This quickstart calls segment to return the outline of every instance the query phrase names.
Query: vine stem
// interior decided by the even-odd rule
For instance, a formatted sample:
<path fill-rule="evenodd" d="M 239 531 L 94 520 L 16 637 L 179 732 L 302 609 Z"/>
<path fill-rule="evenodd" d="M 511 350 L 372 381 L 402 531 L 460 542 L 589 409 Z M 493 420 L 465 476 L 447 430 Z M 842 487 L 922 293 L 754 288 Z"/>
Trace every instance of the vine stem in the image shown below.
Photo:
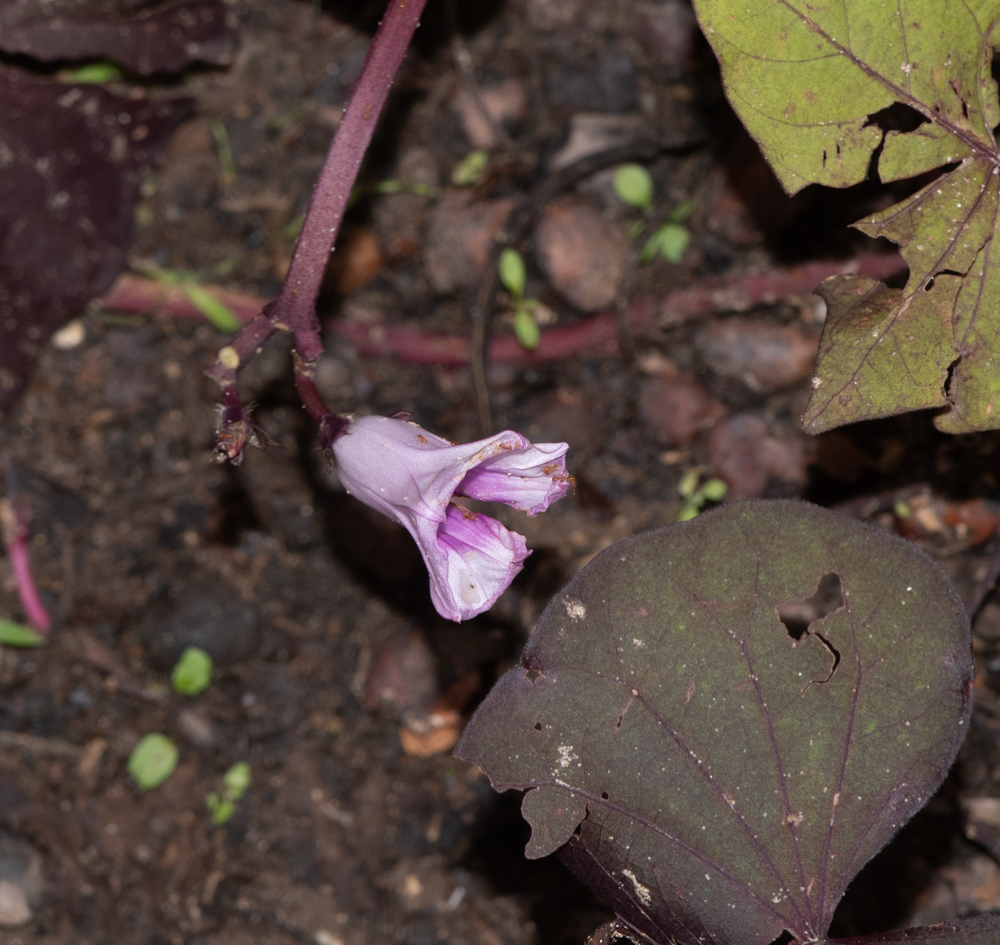
<path fill-rule="evenodd" d="M 312 366 L 323 351 L 320 325 L 315 309 L 322 278 L 346 212 L 351 192 L 379 118 L 427 0 L 391 0 L 373 39 L 324 163 L 280 294 L 232 342 L 220 351 L 217 361 L 206 373 L 220 384 L 225 405 L 220 421 L 216 447 L 216 458 L 239 462 L 246 444 L 254 441 L 258 429 L 239 400 L 236 385 L 237 374 L 277 329 L 292 332 L 297 355 L 296 375 L 305 379 L 298 389 L 308 389 Z M 320 425 L 322 449 L 330 449 L 329 430 L 341 430 L 332 413 L 315 400 L 319 397 L 314 388 L 309 393 L 307 408 Z"/>

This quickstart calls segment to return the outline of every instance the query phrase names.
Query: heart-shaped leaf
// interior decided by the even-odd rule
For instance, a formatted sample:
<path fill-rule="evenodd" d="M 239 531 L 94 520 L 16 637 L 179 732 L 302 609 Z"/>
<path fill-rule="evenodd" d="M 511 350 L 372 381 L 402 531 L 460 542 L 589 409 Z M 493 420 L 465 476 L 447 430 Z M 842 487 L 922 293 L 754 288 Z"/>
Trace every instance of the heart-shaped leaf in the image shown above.
<path fill-rule="evenodd" d="M 874 157 L 878 177 L 885 183 L 933 172 L 935 178 L 913 196 L 857 224 L 865 233 L 896 241 L 911 270 L 903 290 L 892 290 L 857 277 L 842 277 L 822 291 L 831 312 L 821 343 L 813 392 L 802 421 L 812 434 L 849 422 L 931 407 L 949 407 L 935 422 L 951 434 L 997 428 L 1000 423 L 1000 346 L 997 342 L 1000 271 L 992 252 L 1000 226 L 1000 153 L 993 130 L 1000 124 L 1000 103 L 991 63 L 1000 40 L 1000 6 L 995 1 L 943 3 L 938 0 L 902 0 L 889 4 L 857 0 L 694 0 L 701 24 L 720 61 L 728 98 L 789 193 L 815 182 L 841 188 L 865 180 Z M 884 132 L 877 114 L 892 106 L 905 106 L 913 125 Z"/>
<path fill-rule="evenodd" d="M 469 723 L 456 754 L 483 767 L 498 789 L 528 789 L 522 809 L 533 830 L 527 856 L 541 856 L 560 848 L 567 864 L 609 902 L 629 928 L 666 945 L 767 945 L 787 929 L 800 941 L 822 941 L 846 884 L 938 787 L 962 740 L 970 709 L 972 670 L 969 629 L 963 606 L 942 571 L 915 546 L 863 524 L 802 502 L 737 503 L 685 523 L 623 541 L 600 554 L 549 604 L 527 646 L 520 665 L 505 674 Z M 836 598 L 827 615 L 808 621 L 819 588 Z"/>

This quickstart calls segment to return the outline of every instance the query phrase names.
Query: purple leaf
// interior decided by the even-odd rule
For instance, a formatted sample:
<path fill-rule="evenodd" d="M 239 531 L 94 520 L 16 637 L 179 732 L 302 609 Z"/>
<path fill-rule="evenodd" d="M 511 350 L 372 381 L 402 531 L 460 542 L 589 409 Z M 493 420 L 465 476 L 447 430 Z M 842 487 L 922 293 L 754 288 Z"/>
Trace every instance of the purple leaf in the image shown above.
<path fill-rule="evenodd" d="M 179 71 L 195 61 L 223 64 L 229 61 L 234 42 L 233 15 L 222 0 L 50 0 L 0 0 L 0 50 L 9 53 L 22 53 L 44 61 L 109 58 L 142 75 Z"/>
<path fill-rule="evenodd" d="M 884 934 L 830 940 L 832 945 L 995 945 L 1000 939 L 1000 916 L 988 915 L 950 922 L 945 922 L 926 927 L 913 928 Z"/>
<path fill-rule="evenodd" d="M 162 149 L 171 130 L 190 110 L 189 99 L 158 101 L 125 99 L 92 85 L 74 86 L 32 78 L 13 70 L 0 68 L 0 421 L 18 393 L 51 333 L 109 287 L 122 266 L 131 231 L 133 209 L 141 173 Z"/>
<path fill-rule="evenodd" d="M 689 522 L 629 539 L 602 552 L 548 605 L 517 666 L 501 679 L 472 719 L 455 753 L 485 769 L 497 789 L 527 789 L 522 810 L 532 826 L 528 857 L 560 850 L 567 865 L 614 907 L 622 923 L 664 945 L 767 945 L 787 930 L 800 941 L 822 942 L 846 885 L 939 786 L 962 740 L 971 707 L 972 659 L 968 624 L 962 604 L 942 571 L 915 546 L 866 525 L 801 502 L 736 503 Z"/>

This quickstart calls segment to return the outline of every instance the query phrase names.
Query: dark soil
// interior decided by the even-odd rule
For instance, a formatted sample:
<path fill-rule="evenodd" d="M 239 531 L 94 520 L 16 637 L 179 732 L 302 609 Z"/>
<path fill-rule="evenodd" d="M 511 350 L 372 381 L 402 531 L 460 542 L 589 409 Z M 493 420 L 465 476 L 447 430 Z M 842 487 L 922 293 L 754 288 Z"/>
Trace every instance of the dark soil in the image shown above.
<path fill-rule="evenodd" d="M 594 554 L 622 537 L 676 520 L 677 482 L 687 468 L 714 463 L 706 430 L 680 446 L 665 444 L 639 406 L 642 385 L 674 369 L 722 406 L 712 422 L 743 413 L 761 418 L 784 456 L 758 494 L 805 496 L 829 505 L 917 485 L 938 501 L 996 497 L 993 435 L 945 439 L 923 415 L 846 429 L 822 449 L 796 430 L 808 380 L 770 393 L 711 370 L 696 342 L 702 323 L 663 330 L 620 357 L 581 357 L 529 368 L 495 367 L 491 374 L 494 422 L 542 440 L 568 440 L 577 491 L 540 518 L 507 517 L 534 550 L 525 572 L 491 612 L 465 625 L 444 623 L 429 606 L 426 574 L 408 536 L 346 496 L 324 463 L 291 383 L 287 348 L 272 345 L 246 372 L 243 391 L 277 445 L 230 469 L 210 462 L 216 391 L 202 373 L 226 338 L 204 323 L 90 311 L 83 342 L 50 348 L 0 437 L 32 521 L 32 567 L 57 623 L 45 648 L 0 654 L 0 827 L 39 858 L 44 882 L 27 925 L 0 933 L 0 944 L 199 943 L 576 945 L 609 916 L 554 858 L 527 863 L 517 797 L 495 795 L 482 773 L 429 746 L 425 723 L 436 700 L 466 714 L 517 654 L 546 600 Z M 453 101 L 462 89 L 519 85 L 526 105 L 508 123 L 474 199 L 518 198 L 546 178 L 576 114 L 634 114 L 652 138 L 704 142 L 661 154 L 651 165 L 661 194 L 696 199 L 692 248 L 681 266 L 628 264 L 627 295 L 658 294 L 715 274 L 855 253 L 860 242 L 842 228 L 876 199 L 871 188 L 785 199 L 724 105 L 705 45 L 636 25 L 665 6 L 658 2 L 497 1 L 460 14 L 460 44 L 451 43 L 446 3 L 432 4 L 362 177 L 367 183 L 408 176 L 441 187 L 472 147 Z M 180 129 L 138 212 L 133 257 L 263 296 L 274 295 L 293 243 L 289 226 L 302 211 L 382 5 L 244 0 L 239 50 L 231 69 L 192 72 L 199 113 Z M 1000 867 L 963 835 L 962 803 L 1000 794 L 999 607 L 989 603 L 976 624 L 981 683 L 970 739 L 945 789 L 853 886 L 839 921 L 842 932 L 869 931 L 1000 908 Z M 370 278 L 332 276 L 325 313 L 466 334 L 479 279 L 462 275 L 451 291 L 435 290 L 422 260 L 432 198 L 403 193 L 364 199 L 344 235 L 372 233 L 381 249 Z M 478 437 L 477 406 L 468 370 L 364 359 L 333 335 L 318 380 L 330 403 L 345 411 L 410 412 L 426 427 L 457 441 Z M 142 793 L 125 772 L 130 751 L 148 732 L 164 732 L 180 745 L 180 766 L 162 787 Z M 975 546 L 951 526 L 919 536 L 969 594 L 998 540 Z M 204 647 L 217 661 L 212 687 L 195 699 L 169 695 L 169 669 L 190 643 Z M 204 799 L 236 761 L 250 762 L 253 786 L 226 826 L 213 827 Z M 816 338 L 815 300 L 790 299 L 757 309 L 752 318 Z M 530 290 L 568 323 L 581 317 L 551 289 L 532 262 Z M 628 218 L 598 174 L 576 187 L 620 221 Z M 22 617 L 8 560 L 0 558 L 0 616 Z M 222 134 L 236 167 L 231 181 L 219 169 Z M 510 333 L 497 305 L 495 332 Z"/>

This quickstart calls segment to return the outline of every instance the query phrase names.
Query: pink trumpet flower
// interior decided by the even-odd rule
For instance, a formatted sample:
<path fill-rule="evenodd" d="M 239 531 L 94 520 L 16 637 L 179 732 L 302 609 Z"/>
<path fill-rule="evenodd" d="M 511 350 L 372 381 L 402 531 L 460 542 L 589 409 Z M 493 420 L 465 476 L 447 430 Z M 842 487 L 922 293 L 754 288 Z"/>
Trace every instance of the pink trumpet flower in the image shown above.
<path fill-rule="evenodd" d="M 489 609 L 520 571 L 529 553 L 523 536 L 509 531 L 495 519 L 452 503 L 454 496 L 504 503 L 534 516 L 565 495 L 572 481 L 565 466 L 566 443 L 534 445 L 518 433 L 506 431 L 473 443 L 454 445 L 406 420 L 373 416 L 353 420 L 332 446 L 341 482 L 350 494 L 407 528 L 416 541 L 429 572 L 432 601 L 440 615 L 459 622 Z"/>

